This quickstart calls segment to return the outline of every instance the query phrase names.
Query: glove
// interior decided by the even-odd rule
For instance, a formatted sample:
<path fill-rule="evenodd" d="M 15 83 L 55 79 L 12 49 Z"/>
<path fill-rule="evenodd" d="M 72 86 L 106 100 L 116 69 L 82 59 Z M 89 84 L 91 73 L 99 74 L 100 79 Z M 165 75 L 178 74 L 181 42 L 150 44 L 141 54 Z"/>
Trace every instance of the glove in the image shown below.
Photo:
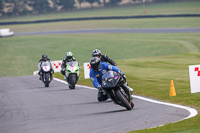
<path fill-rule="evenodd" d="M 125 72 L 119 71 L 118 72 L 120 75 L 124 80 L 126 83 L 126 77 L 124 73 Z"/>
<path fill-rule="evenodd" d="M 103 92 L 103 89 L 100 84 L 97 88 L 99 91 L 99 92 Z"/>
<path fill-rule="evenodd" d="M 120 71 L 117 72 L 122 76 L 125 75 L 124 72 Z"/>
<path fill-rule="evenodd" d="M 106 95 L 106 92 L 105 91 L 101 86 L 100 84 L 97 88 L 101 94 L 102 93 L 104 95 Z"/>
<path fill-rule="evenodd" d="M 61 70 L 61 74 L 65 75 L 65 68 L 62 68 Z"/>
<path fill-rule="evenodd" d="M 98 85 L 97 89 L 99 90 L 103 89 L 101 85 Z"/>
<path fill-rule="evenodd" d="M 54 72 L 54 70 L 51 70 L 52 75 Z"/>

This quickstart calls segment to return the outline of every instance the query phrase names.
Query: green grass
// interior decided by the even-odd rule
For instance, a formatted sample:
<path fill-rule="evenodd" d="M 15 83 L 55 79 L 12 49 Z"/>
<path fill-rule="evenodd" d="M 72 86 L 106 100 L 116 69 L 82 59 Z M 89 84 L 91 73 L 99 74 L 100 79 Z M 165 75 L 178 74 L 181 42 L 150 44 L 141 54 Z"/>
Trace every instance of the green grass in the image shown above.
<path fill-rule="evenodd" d="M 198 17 L 193 17 L 189 18 L 163 18 L 135 19 L 115 20 L 104 20 L 84 21 L 80 21 L 64 22 L 50 23 L 34 24 L 14 25 L 4 26 L 0 26 L 0 30 L 2 28 L 6 28 L 6 27 L 11 29 L 16 33 L 25 32 L 44 31 L 61 30 L 65 30 L 84 29 L 96 29 L 125 28 L 183 28 L 200 27 L 200 18 Z"/>
<path fill-rule="evenodd" d="M 174 56 L 170 56 L 143 58 L 135 59 L 120 61 L 119 67 L 125 70 L 126 75 L 127 73 L 128 82 L 131 87 L 135 88 L 134 94 L 136 94 L 154 98 L 164 101 L 170 102 L 193 107 L 200 111 L 200 103 L 199 101 L 200 93 L 191 94 L 190 89 L 188 66 L 191 65 L 199 64 L 200 54 L 189 54 Z M 196 117 L 176 123 L 172 124 L 168 124 L 159 128 L 147 129 L 134 132 L 160 133 L 160 132 L 165 133 L 169 133 L 173 132 L 180 133 L 196 133 L 200 131 L 200 115 L 197 115 Z M 170 80 L 174 80 L 175 88 L 177 96 L 173 97 L 169 97 L 170 84 Z"/>
<path fill-rule="evenodd" d="M 0 22 L 13 21 L 29 21 L 38 20 L 49 19 L 68 18 L 87 17 L 109 16 L 123 16 L 140 15 L 144 15 L 143 13 L 143 9 L 145 9 L 147 11 L 146 15 L 166 14 L 199 14 L 200 12 L 200 2 L 198 1 L 189 1 L 187 2 L 180 2 L 166 3 L 154 4 L 156 3 L 150 4 L 145 4 L 145 8 L 143 8 L 143 6 L 142 4 L 138 5 L 134 5 L 126 6 L 111 8 L 95 9 L 83 10 L 67 12 L 60 13 L 56 13 L 41 15 L 30 16 L 5 18 L 0 20 Z"/>
<path fill-rule="evenodd" d="M 33 71 L 37 69 L 37 63 L 40 58 L 42 54 L 46 53 L 53 60 L 62 60 L 64 57 L 67 51 L 72 51 L 80 63 L 87 62 L 91 59 L 91 53 L 93 49 L 97 48 L 101 49 L 103 53 L 105 53 L 110 56 L 115 60 L 123 60 L 125 59 L 158 56 L 177 55 L 187 53 L 198 53 L 200 48 L 200 44 L 199 33 L 184 33 L 182 34 L 90 34 L 68 35 L 70 34 L 62 35 L 47 35 L 25 36 L 15 36 L 11 38 L 1 38 L 0 45 L 0 58 L 1 62 L 0 71 L 0 77 L 7 76 L 31 75 Z"/>

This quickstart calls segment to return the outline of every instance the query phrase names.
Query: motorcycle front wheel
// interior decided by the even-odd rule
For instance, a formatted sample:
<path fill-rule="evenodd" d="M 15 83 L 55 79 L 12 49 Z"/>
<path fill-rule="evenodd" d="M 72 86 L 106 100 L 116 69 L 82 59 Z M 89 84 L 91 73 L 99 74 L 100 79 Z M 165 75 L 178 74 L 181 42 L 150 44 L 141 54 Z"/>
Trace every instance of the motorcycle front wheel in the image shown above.
<path fill-rule="evenodd" d="M 132 108 L 131 104 L 129 102 L 126 98 L 121 92 L 119 89 L 116 91 L 116 95 L 117 99 L 121 101 L 121 102 L 127 110 L 131 110 Z"/>
<path fill-rule="evenodd" d="M 49 83 L 50 81 L 49 78 L 50 80 L 49 74 L 45 74 L 45 87 L 49 87 Z"/>
<path fill-rule="evenodd" d="M 70 81 L 69 88 L 71 89 L 75 89 L 76 80 L 76 76 L 73 75 L 73 76 L 68 77 L 70 78 L 69 81 Z"/>

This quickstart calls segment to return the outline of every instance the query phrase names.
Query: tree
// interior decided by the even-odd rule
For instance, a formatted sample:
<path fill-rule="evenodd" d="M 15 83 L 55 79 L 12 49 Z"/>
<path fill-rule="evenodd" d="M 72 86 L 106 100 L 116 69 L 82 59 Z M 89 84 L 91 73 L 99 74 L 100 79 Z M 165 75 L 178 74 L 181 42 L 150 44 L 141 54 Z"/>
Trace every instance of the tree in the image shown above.
<path fill-rule="evenodd" d="M 81 8 L 81 4 L 86 1 L 84 0 L 78 0 L 79 4 L 79 8 Z"/>
<path fill-rule="evenodd" d="M 28 5 L 32 7 L 33 7 L 33 11 L 40 14 L 42 13 L 46 13 L 51 10 L 50 4 L 48 0 L 28 0 L 30 1 Z"/>
<path fill-rule="evenodd" d="M 4 5 L 2 4 L 4 4 L 3 1 L 4 0 L 0 0 L 0 16 L 3 16 L 3 11 Z"/>
<path fill-rule="evenodd" d="M 29 0 L 4 0 L 4 2 L 9 4 L 12 5 L 13 5 L 12 11 L 10 12 L 5 13 L 8 14 L 9 14 L 17 16 L 23 14 L 27 11 L 26 4 L 28 3 L 25 3 Z"/>
<path fill-rule="evenodd" d="M 110 0 L 110 2 L 108 4 L 112 6 L 114 6 L 123 1 L 121 0 Z"/>
<path fill-rule="evenodd" d="M 93 3 L 98 2 L 96 3 L 100 4 L 100 0 L 84 0 L 92 5 L 90 6 L 93 7 Z"/>
<path fill-rule="evenodd" d="M 65 10 L 70 10 L 74 8 L 75 2 L 74 0 L 57 0 L 57 2 L 56 3 L 61 6 L 63 7 L 60 9 Z"/>
<path fill-rule="evenodd" d="M 3 0 L 0 0 L 0 13 L 2 11 L 3 7 Z"/>
<path fill-rule="evenodd" d="M 155 2 L 172 2 L 176 0 L 174 0 L 152 0 Z"/>
<path fill-rule="evenodd" d="M 25 14 L 27 11 L 26 5 L 27 3 L 26 4 L 27 0 L 19 0 L 15 1 L 17 0 L 12 0 L 14 5 L 14 7 L 13 11 L 14 15 L 19 16 L 17 15 Z"/>
<path fill-rule="evenodd" d="M 52 4 L 53 2 L 53 7 L 52 11 L 54 11 L 58 9 L 58 0 L 51 0 Z"/>
<path fill-rule="evenodd" d="M 106 0 L 103 0 L 103 4 L 105 7 L 106 3 Z"/>

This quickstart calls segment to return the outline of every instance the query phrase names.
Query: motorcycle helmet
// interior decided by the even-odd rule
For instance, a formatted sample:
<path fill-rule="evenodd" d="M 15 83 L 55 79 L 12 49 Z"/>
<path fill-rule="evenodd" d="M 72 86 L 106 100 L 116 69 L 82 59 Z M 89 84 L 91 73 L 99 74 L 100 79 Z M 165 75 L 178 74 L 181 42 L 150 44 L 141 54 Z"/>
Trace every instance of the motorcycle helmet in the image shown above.
<path fill-rule="evenodd" d="M 73 55 L 73 53 L 69 51 L 68 53 L 67 51 L 66 58 L 67 56 L 67 61 L 72 61 Z"/>
<path fill-rule="evenodd" d="M 101 55 L 101 51 L 99 49 L 95 49 L 94 51 L 93 49 L 92 56 L 93 57 L 99 57 L 100 59 Z"/>
<path fill-rule="evenodd" d="M 48 55 L 44 54 L 43 53 L 42 58 L 45 62 L 46 61 L 48 57 L 46 56 Z"/>
<path fill-rule="evenodd" d="M 99 58 L 97 57 L 92 57 L 90 61 L 90 65 L 93 70 L 98 71 L 101 65 L 101 62 Z"/>

